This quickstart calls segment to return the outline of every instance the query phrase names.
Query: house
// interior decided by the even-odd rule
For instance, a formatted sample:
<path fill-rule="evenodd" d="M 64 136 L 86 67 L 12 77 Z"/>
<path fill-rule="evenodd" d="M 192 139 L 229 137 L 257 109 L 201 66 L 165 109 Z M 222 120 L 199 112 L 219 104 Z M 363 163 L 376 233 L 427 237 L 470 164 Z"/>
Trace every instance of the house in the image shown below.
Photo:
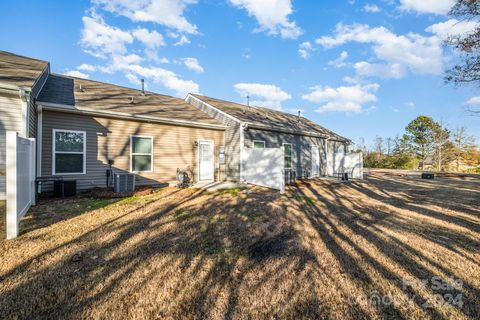
<path fill-rule="evenodd" d="M 284 170 L 295 172 L 297 177 L 332 176 L 335 172 L 335 160 L 340 155 L 347 153 L 351 141 L 303 117 L 261 107 L 251 106 L 194 94 L 189 94 L 186 98 L 187 102 L 208 114 L 228 126 L 225 132 L 225 147 L 226 177 L 230 180 L 242 180 L 242 166 L 244 148 L 273 148 L 284 147 Z"/>
<path fill-rule="evenodd" d="M 6 131 L 15 131 L 24 137 L 36 137 L 37 122 L 35 100 L 44 84 L 50 71 L 49 63 L 45 61 L 29 58 L 2 51 L 0 51 L 0 200 L 5 199 L 6 185 Z"/>
<path fill-rule="evenodd" d="M 44 178 L 59 177 L 76 181 L 78 190 L 107 186 L 107 170 L 111 167 L 114 173 L 135 173 L 137 185 L 152 185 L 176 182 L 177 169 L 189 171 L 194 181 L 216 181 L 223 179 L 220 150 L 223 150 L 225 125 L 182 99 L 105 83 L 50 73 L 49 63 L 23 57 L 1 51 L 0 56 L 0 78 L 7 87 L 1 91 L 0 104 L 1 141 L 5 141 L 5 130 L 18 131 L 22 137 L 36 137 L 36 176 Z M 0 144 L 3 160 L 5 156 L 5 142 Z M 0 168 L 5 172 L 5 161 Z"/>

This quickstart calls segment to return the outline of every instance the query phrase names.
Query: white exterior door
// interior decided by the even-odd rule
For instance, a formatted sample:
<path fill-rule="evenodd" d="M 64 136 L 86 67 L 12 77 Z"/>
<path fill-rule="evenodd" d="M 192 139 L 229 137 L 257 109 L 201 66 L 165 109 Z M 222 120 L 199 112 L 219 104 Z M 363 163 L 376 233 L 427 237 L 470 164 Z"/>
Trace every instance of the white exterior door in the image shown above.
<path fill-rule="evenodd" d="M 198 146 L 199 150 L 199 181 L 214 181 L 214 146 L 213 141 L 200 141 Z"/>
<path fill-rule="evenodd" d="M 312 177 L 318 177 L 320 174 L 320 162 L 319 149 L 317 146 L 313 146 L 311 151 L 312 155 L 311 157 L 312 161 Z"/>

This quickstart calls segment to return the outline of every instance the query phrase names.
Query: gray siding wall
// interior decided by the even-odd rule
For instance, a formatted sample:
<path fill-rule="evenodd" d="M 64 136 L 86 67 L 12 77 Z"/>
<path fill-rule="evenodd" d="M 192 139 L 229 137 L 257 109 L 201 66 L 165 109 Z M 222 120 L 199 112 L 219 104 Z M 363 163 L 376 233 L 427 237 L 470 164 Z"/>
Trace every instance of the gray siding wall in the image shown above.
<path fill-rule="evenodd" d="M 320 157 L 320 175 L 324 176 L 326 172 L 326 160 L 325 139 L 314 137 L 284 133 L 255 129 L 246 129 L 244 141 L 246 147 L 253 147 L 253 140 L 258 140 L 265 141 L 266 148 L 276 148 L 281 147 L 284 143 L 288 143 L 292 144 L 292 149 L 293 153 L 292 158 L 292 168 L 296 170 L 298 176 L 303 176 L 307 177 L 311 175 L 311 171 L 312 165 L 311 161 L 312 157 L 311 153 L 313 145 L 319 147 Z"/>
<path fill-rule="evenodd" d="M 187 102 L 194 106 L 228 126 L 225 132 L 225 150 L 226 172 L 226 179 L 229 180 L 236 181 L 240 180 L 240 133 L 241 127 L 240 123 L 211 108 L 207 105 L 191 97 L 188 97 Z"/>
<path fill-rule="evenodd" d="M 5 185 L 6 163 L 6 131 L 13 131 L 22 132 L 22 103 L 17 91 L 16 91 L 9 95 L 0 93 L 0 198 L 5 197 Z"/>

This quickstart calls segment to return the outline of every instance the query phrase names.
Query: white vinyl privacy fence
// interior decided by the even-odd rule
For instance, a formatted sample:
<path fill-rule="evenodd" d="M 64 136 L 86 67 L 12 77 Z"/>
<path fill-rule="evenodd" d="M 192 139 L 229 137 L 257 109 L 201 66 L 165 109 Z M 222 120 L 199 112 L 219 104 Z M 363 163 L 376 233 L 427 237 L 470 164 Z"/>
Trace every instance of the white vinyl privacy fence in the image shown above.
<path fill-rule="evenodd" d="M 363 179 L 363 155 L 361 152 L 353 153 L 348 153 L 338 152 L 340 153 L 329 154 L 327 161 L 327 176 L 333 176 L 339 173 L 348 173 L 349 177 L 356 179 Z"/>
<path fill-rule="evenodd" d="M 279 190 L 283 194 L 285 190 L 284 165 L 284 152 L 283 148 L 243 148 L 243 178 L 245 182 L 270 188 Z"/>
<path fill-rule="evenodd" d="M 31 206 L 35 204 L 35 139 L 27 139 L 19 137 L 17 132 L 12 132 L 8 131 L 6 135 L 6 179 L 7 219 L 6 229 L 7 239 L 16 238 L 19 232 L 19 221 L 27 212 Z"/>

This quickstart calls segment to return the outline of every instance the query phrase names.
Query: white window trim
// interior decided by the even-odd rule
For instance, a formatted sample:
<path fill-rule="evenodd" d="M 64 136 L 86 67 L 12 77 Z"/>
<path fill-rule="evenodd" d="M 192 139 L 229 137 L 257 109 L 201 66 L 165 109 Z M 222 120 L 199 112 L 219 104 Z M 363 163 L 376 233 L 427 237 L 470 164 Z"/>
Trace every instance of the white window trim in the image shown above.
<path fill-rule="evenodd" d="M 264 149 L 266 148 L 266 144 L 264 140 L 253 140 L 252 143 L 252 148 L 255 148 L 255 143 L 262 143 L 263 145 L 263 150 Z M 262 149 L 262 148 L 258 148 L 258 149 Z"/>
<path fill-rule="evenodd" d="M 138 135 L 130 135 L 130 172 L 133 173 L 149 173 L 154 172 L 154 142 L 153 144 L 154 137 L 152 136 Z M 151 157 L 151 169 L 149 170 L 135 171 L 133 169 L 133 156 L 135 155 L 150 155 Z M 133 138 L 147 138 L 151 139 L 151 153 L 137 153 L 133 154 Z"/>
<path fill-rule="evenodd" d="M 52 175 L 73 175 L 86 174 L 86 149 L 87 139 L 86 132 L 84 131 L 69 130 L 61 129 L 53 129 L 52 132 L 53 132 L 52 137 Z M 83 170 L 82 172 L 70 173 L 57 173 L 55 164 L 56 162 L 56 140 L 55 142 L 56 134 L 57 132 L 72 133 L 79 133 L 83 135 L 83 152 L 69 152 L 59 151 L 59 153 L 66 154 L 83 154 Z"/>
<path fill-rule="evenodd" d="M 285 149 L 285 145 L 290 145 L 291 154 L 290 157 L 291 159 L 290 164 L 290 168 L 286 168 L 286 167 L 283 169 L 287 170 L 292 170 L 293 168 L 293 147 L 292 143 L 283 143 L 282 146 L 284 147 L 284 151 Z M 284 152 L 284 158 L 285 156 L 285 151 Z"/>

